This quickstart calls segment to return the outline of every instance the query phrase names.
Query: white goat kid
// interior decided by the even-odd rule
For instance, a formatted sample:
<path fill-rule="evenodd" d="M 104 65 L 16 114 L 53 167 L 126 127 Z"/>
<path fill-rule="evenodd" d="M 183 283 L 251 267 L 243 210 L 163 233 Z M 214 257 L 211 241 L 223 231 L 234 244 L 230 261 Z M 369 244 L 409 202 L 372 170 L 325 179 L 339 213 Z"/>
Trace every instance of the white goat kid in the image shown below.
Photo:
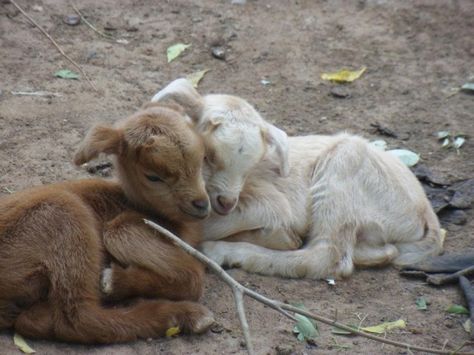
<path fill-rule="evenodd" d="M 442 240 L 438 220 L 420 184 L 408 168 L 395 157 L 372 146 L 365 139 L 352 135 L 286 137 L 285 133 L 268 123 L 245 101 L 237 97 L 220 95 L 200 96 L 186 80 L 178 79 L 157 94 L 152 100 L 173 100 L 185 107 L 205 139 L 209 158 L 206 170 L 207 188 L 216 213 L 204 222 L 204 242 L 201 249 L 221 265 L 239 266 L 248 271 L 269 275 L 316 278 L 350 276 L 355 266 L 372 266 L 390 263 L 404 265 L 419 261 L 442 250 Z M 222 195 L 228 204 L 220 202 Z"/>

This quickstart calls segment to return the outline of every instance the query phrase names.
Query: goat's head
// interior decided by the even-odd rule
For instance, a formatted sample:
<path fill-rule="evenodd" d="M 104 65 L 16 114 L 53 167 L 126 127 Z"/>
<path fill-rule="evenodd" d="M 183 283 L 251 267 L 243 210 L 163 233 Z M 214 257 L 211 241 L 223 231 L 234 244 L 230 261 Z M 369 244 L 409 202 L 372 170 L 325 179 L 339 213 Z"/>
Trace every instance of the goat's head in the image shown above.
<path fill-rule="evenodd" d="M 186 79 L 177 79 L 155 95 L 151 101 L 156 102 L 175 102 L 182 106 L 203 137 L 206 148 L 206 163 L 204 169 L 207 190 L 210 196 L 212 207 L 218 213 L 224 215 L 230 213 L 236 206 L 247 176 L 258 164 L 262 159 L 267 158 L 273 161 L 281 176 L 287 176 L 289 172 L 287 134 L 281 130 L 265 121 L 249 103 L 239 97 L 227 95 L 213 95 L 201 96 Z"/>
<path fill-rule="evenodd" d="M 75 157 L 75 163 L 79 165 L 94 159 L 102 152 L 114 156 L 119 179 L 128 198 L 136 204 L 173 220 L 207 217 L 210 211 L 208 196 L 206 192 L 202 172 L 205 148 L 201 138 L 185 117 L 183 110 L 177 105 L 155 105 L 145 108 L 128 118 L 118 122 L 114 126 L 98 125 L 91 129 L 77 151 Z"/>

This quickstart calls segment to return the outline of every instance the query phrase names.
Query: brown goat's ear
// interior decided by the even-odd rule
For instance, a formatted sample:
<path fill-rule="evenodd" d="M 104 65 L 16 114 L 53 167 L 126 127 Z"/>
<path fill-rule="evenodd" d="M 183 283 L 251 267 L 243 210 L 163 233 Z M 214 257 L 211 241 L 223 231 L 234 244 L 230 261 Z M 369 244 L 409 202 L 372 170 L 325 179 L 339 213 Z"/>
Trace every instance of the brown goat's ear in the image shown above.
<path fill-rule="evenodd" d="M 74 158 L 74 163 L 77 165 L 81 165 L 97 157 L 100 153 L 111 154 L 121 154 L 123 150 L 124 144 L 123 132 L 110 126 L 102 125 L 97 125 L 90 130 L 76 152 Z"/>
<path fill-rule="evenodd" d="M 192 85 L 187 79 L 182 78 L 173 81 L 164 88 L 154 95 L 151 101 L 165 104 L 174 103 L 182 107 L 187 115 L 192 119 L 194 123 L 197 123 L 201 118 L 204 105 L 202 96 L 198 93 Z"/>

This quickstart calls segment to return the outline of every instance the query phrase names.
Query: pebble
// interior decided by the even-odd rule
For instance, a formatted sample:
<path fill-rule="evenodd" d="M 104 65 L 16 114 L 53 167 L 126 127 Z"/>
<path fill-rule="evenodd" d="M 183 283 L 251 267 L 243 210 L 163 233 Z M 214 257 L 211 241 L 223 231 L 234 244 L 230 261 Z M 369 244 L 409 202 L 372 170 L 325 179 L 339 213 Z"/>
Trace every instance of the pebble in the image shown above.
<path fill-rule="evenodd" d="M 65 16 L 63 20 L 67 25 L 74 26 L 78 25 L 80 22 L 81 21 L 80 16 L 76 15 L 72 14 L 74 15 L 69 15 Z"/>
<path fill-rule="evenodd" d="M 338 86 L 331 88 L 330 93 L 331 95 L 336 98 L 343 98 L 341 99 L 350 98 L 351 96 L 351 94 L 345 89 L 341 87 Z"/>
<path fill-rule="evenodd" d="M 216 58 L 221 60 L 225 60 L 226 58 L 226 52 L 224 48 L 219 46 L 215 46 L 217 47 L 212 47 L 211 50 L 212 56 Z"/>

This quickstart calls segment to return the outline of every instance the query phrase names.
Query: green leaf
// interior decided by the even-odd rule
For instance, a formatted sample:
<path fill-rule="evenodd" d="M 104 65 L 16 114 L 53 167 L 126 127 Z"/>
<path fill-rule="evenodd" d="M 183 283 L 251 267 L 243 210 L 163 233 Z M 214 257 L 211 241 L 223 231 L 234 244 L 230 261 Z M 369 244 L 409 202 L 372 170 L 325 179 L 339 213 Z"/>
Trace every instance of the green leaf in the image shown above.
<path fill-rule="evenodd" d="M 364 331 L 372 333 L 382 334 L 388 331 L 388 330 L 400 328 L 406 328 L 406 324 L 404 320 L 400 319 L 399 320 L 391 322 L 387 322 L 374 326 L 372 326 L 361 328 Z"/>
<path fill-rule="evenodd" d="M 448 148 L 451 144 L 450 140 L 449 138 L 445 138 L 442 143 L 442 148 Z"/>
<path fill-rule="evenodd" d="M 440 131 L 436 133 L 437 138 L 440 140 L 446 138 L 450 136 L 450 133 L 447 131 Z"/>
<path fill-rule="evenodd" d="M 418 298 L 417 298 L 415 302 L 418 310 L 427 310 L 427 305 L 426 300 L 423 296 Z"/>
<path fill-rule="evenodd" d="M 36 352 L 36 351 L 29 346 L 26 342 L 24 338 L 20 335 L 16 333 L 14 335 L 13 341 L 14 339 L 14 343 L 23 353 L 28 354 L 32 354 Z"/>
<path fill-rule="evenodd" d="M 192 45 L 190 44 L 177 43 L 167 48 L 167 57 L 168 63 L 169 63 L 175 59 L 186 49 Z"/>
<path fill-rule="evenodd" d="M 461 89 L 467 91 L 474 91 L 474 83 L 467 83 L 463 85 L 462 85 Z"/>
<path fill-rule="evenodd" d="M 465 314 L 469 315 L 469 310 L 464 307 L 460 305 L 454 304 L 450 306 L 445 310 L 449 313 L 456 314 Z"/>
<path fill-rule="evenodd" d="M 78 74 L 67 69 L 63 69 L 56 72 L 54 74 L 55 77 L 59 77 L 65 79 L 79 79 L 79 75 Z"/>
<path fill-rule="evenodd" d="M 411 167 L 417 164 L 420 158 L 421 157 L 417 154 L 409 150 L 403 149 L 396 149 L 387 151 L 389 153 L 398 157 L 403 163 L 409 167 Z"/>
<path fill-rule="evenodd" d="M 297 321 L 293 328 L 293 333 L 297 334 L 297 338 L 299 341 L 312 340 L 319 336 L 319 332 L 316 324 L 313 320 L 308 318 L 305 316 L 295 313 L 295 317 Z M 303 304 L 294 305 L 302 310 L 306 310 Z"/>
<path fill-rule="evenodd" d="M 461 136 L 456 136 L 453 143 L 453 147 L 457 149 L 460 149 L 461 147 L 465 142 L 465 138 Z"/>
<path fill-rule="evenodd" d="M 470 319 L 468 319 L 463 323 L 463 327 L 466 332 L 470 334 L 472 329 L 472 324 Z"/>
<path fill-rule="evenodd" d="M 194 88 L 197 88 L 199 83 L 207 72 L 210 70 L 208 69 L 203 69 L 205 70 L 198 71 L 193 73 L 186 76 L 186 79 L 192 84 Z"/>

